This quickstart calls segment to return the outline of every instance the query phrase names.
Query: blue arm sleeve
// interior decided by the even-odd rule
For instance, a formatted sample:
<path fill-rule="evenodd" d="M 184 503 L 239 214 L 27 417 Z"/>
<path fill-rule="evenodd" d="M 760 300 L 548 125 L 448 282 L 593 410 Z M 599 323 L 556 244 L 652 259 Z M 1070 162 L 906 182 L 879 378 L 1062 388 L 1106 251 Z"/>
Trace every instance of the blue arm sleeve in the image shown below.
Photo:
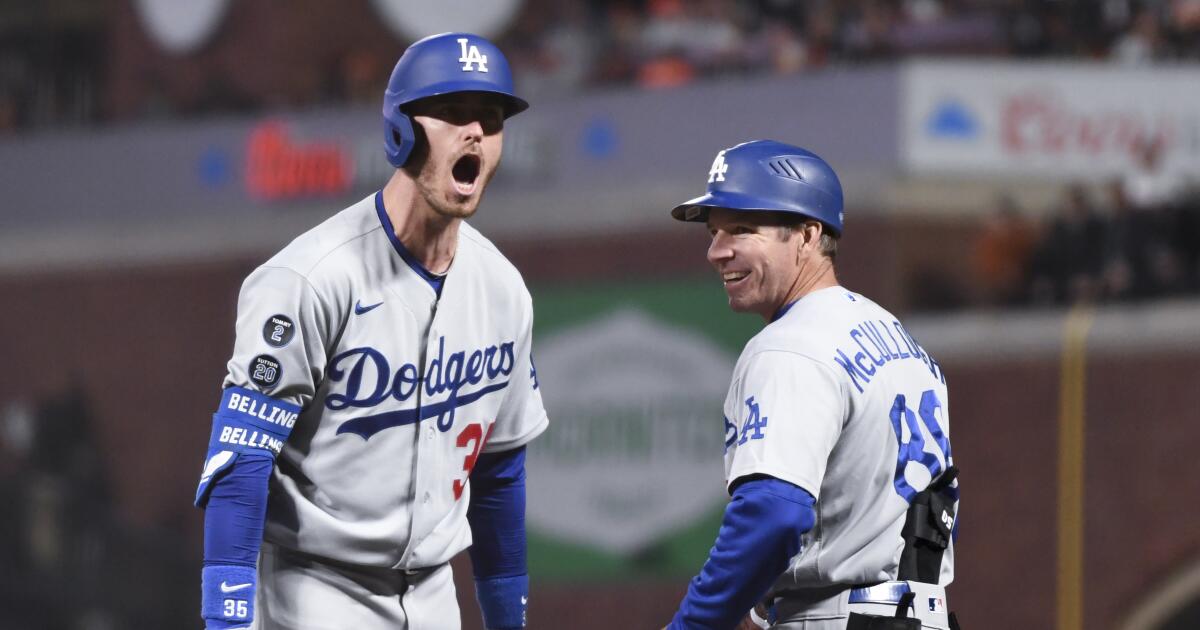
<path fill-rule="evenodd" d="M 475 576 L 477 596 L 486 627 L 494 629 L 522 628 L 525 624 L 525 610 L 528 599 L 528 581 L 526 561 L 525 496 L 525 447 L 507 451 L 480 455 L 471 476 L 471 495 L 468 516 L 474 542 L 469 550 Z"/>
<path fill-rule="evenodd" d="M 269 477 L 274 461 L 265 457 L 241 457 L 232 465 L 230 470 L 212 488 L 205 511 L 204 544 L 204 562 L 206 566 L 213 564 L 255 566 L 262 541 Z"/>
<path fill-rule="evenodd" d="M 714 546 L 699 575 L 693 578 L 679 610 L 669 626 L 670 630 L 726 629 L 735 627 L 739 621 L 764 595 L 787 566 L 788 561 L 801 550 L 801 534 L 812 528 L 815 521 L 814 498 L 806 490 L 773 477 L 748 480 L 737 487 L 727 508 Z"/>
<path fill-rule="evenodd" d="M 214 416 L 209 448 L 195 500 L 196 505 L 205 508 L 204 555 L 201 584 L 201 614 L 210 630 L 245 628 L 254 620 L 254 599 L 257 587 L 256 564 L 262 540 L 268 493 L 268 481 L 275 458 L 291 430 L 301 408 L 243 388 L 231 387 L 223 391 L 222 402 Z"/>

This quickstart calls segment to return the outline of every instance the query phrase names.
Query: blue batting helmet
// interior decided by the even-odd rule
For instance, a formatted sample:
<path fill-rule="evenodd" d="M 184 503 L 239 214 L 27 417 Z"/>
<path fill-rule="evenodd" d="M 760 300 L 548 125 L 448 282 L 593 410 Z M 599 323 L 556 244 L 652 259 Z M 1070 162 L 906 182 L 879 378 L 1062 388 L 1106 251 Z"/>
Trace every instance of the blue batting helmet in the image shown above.
<path fill-rule="evenodd" d="M 404 165 L 417 142 L 410 117 L 403 110 L 403 106 L 423 98 L 459 92 L 485 92 L 501 95 L 505 103 L 505 119 L 528 108 L 528 103 L 514 95 L 512 74 L 505 56 L 494 44 L 482 37 L 470 33 L 452 32 L 427 37 L 410 45 L 398 61 L 391 75 L 384 96 L 383 111 L 385 130 L 385 150 L 389 162 L 398 168 Z"/>
<path fill-rule="evenodd" d="M 835 235 L 840 235 L 843 227 L 843 193 L 838 177 L 830 165 L 817 155 L 802 148 L 770 140 L 756 140 L 719 151 L 709 171 L 707 193 L 677 206 L 670 211 L 673 217 L 682 221 L 706 221 L 710 208 L 724 208 L 740 211 L 766 211 L 798 214 L 821 222 Z"/>

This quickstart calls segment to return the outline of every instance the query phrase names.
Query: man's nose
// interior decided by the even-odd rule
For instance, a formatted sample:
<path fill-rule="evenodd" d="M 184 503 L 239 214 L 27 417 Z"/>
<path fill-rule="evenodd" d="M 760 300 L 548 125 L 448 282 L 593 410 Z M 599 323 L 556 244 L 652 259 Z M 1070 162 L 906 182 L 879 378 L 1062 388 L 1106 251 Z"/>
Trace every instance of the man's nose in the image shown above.
<path fill-rule="evenodd" d="M 472 120 L 463 125 L 465 135 L 470 139 L 476 141 L 481 141 L 484 136 L 483 126 L 481 121 L 477 120 Z"/>
<path fill-rule="evenodd" d="M 729 247 L 726 236 L 723 232 L 719 231 L 713 235 L 707 253 L 707 258 L 710 263 L 715 265 L 721 262 L 729 260 L 733 256 L 732 249 Z"/>

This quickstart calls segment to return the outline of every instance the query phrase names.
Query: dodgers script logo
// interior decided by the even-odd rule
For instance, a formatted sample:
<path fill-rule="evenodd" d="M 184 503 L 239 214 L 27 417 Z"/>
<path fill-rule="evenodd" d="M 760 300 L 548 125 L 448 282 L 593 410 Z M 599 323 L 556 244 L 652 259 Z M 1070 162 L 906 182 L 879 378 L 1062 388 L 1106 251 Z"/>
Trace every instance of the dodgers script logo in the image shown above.
<path fill-rule="evenodd" d="M 443 401 L 413 408 L 386 412 L 352 419 L 340 425 L 337 434 L 354 433 L 366 439 L 383 430 L 436 417 L 439 430 L 446 432 L 453 426 L 456 410 L 508 385 L 509 379 L 497 382 L 501 378 L 510 376 L 515 366 L 514 342 L 506 342 L 481 349 L 445 354 L 445 337 L 440 337 L 438 344 L 438 353 L 430 360 L 423 376 L 415 364 L 405 363 L 393 372 L 387 358 L 378 350 L 368 347 L 350 349 L 336 356 L 330 363 L 328 374 L 330 381 L 346 384 L 343 392 L 329 394 L 324 405 L 331 410 L 351 408 L 373 408 L 390 398 L 403 402 L 409 400 L 423 385 L 425 397 L 430 397 L 449 391 L 449 397 Z M 375 375 L 375 384 L 364 384 L 364 379 L 372 370 Z M 464 387 L 480 385 L 485 379 L 489 383 L 463 394 Z"/>

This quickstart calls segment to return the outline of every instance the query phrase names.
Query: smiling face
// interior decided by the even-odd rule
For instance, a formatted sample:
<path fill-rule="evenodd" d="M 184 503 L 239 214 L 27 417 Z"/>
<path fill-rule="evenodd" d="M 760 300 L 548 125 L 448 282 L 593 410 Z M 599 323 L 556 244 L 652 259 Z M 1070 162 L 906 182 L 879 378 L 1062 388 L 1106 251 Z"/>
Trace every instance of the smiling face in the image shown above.
<path fill-rule="evenodd" d="M 417 133 L 424 137 L 424 142 L 419 142 L 407 169 L 414 175 L 419 193 L 435 212 L 447 218 L 469 218 L 476 211 L 484 189 L 494 174 L 499 163 L 502 149 L 504 114 L 504 101 L 497 95 L 479 92 L 461 92 L 421 99 L 409 105 L 406 110 L 420 129 Z"/>
<path fill-rule="evenodd" d="M 780 224 L 777 216 L 761 212 L 736 212 L 722 208 L 713 208 L 709 213 L 707 224 L 712 238 L 707 255 L 708 260 L 721 275 L 731 308 L 735 311 L 756 313 L 768 320 L 783 306 L 796 297 L 808 248 L 802 246 L 804 232 Z"/>

